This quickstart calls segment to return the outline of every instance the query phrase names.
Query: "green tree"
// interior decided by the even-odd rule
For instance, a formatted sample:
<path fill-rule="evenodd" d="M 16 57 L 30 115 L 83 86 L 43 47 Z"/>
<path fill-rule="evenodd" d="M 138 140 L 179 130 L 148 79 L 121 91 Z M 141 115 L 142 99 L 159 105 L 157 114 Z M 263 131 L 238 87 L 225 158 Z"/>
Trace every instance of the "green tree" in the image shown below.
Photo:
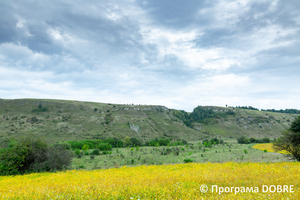
<path fill-rule="evenodd" d="M 112 149 L 112 146 L 108 143 L 101 143 L 98 145 L 98 149 L 102 151 L 108 151 Z"/>
<path fill-rule="evenodd" d="M 0 150 L 0 175 L 4 175 L 23 174 L 28 172 L 41 171 L 48 171 L 58 169 L 58 170 L 67 167 L 71 162 L 71 154 L 66 150 L 59 146 L 48 147 L 48 145 L 42 140 L 34 135 L 28 135 L 17 140 L 12 140 L 9 144 L 7 148 Z"/>
<path fill-rule="evenodd" d="M 288 152 L 298 161 L 300 161 L 300 116 L 298 116 L 292 123 L 289 129 L 285 131 L 282 133 L 282 137 L 279 138 L 277 142 L 274 143 L 275 150 L 280 151 L 280 150 L 284 150 Z"/>
<path fill-rule="evenodd" d="M 8 175 L 19 174 L 21 173 L 20 170 L 24 165 L 26 157 L 28 154 L 28 148 L 21 148 L 15 140 L 14 140 L 12 141 L 11 141 L 8 147 L 0 151 L 0 175 Z"/>
<path fill-rule="evenodd" d="M 292 123 L 290 127 L 290 129 L 291 131 L 296 133 L 300 133 L 300 116 L 298 116 Z"/>
<path fill-rule="evenodd" d="M 125 147 L 127 147 L 131 145 L 132 144 L 131 139 L 130 137 L 126 136 L 124 139 L 123 143 Z"/>
<path fill-rule="evenodd" d="M 84 144 L 82 148 L 83 151 L 87 151 L 89 149 L 89 145 L 85 144 Z"/>
<path fill-rule="evenodd" d="M 78 157 L 80 153 L 80 151 L 81 150 L 77 149 L 76 148 L 75 153 Z"/>
<path fill-rule="evenodd" d="M 89 149 L 89 145 L 85 144 L 84 144 L 82 148 L 83 151 L 85 155 L 88 155 L 89 154 L 88 149 Z"/>

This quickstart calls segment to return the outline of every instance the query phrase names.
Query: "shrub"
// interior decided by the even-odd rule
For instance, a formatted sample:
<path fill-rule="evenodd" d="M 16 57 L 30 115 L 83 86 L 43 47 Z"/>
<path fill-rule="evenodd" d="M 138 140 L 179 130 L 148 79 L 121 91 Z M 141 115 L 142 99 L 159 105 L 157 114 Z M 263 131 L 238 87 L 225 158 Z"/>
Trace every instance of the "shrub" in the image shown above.
<path fill-rule="evenodd" d="M 250 143 L 257 143 L 257 140 L 255 138 L 251 137 L 250 139 Z"/>
<path fill-rule="evenodd" d="M 91 154 L 92 155 L 99 155 L 100 154 L 100 150 L 98 149 L 94 149 Z"/>
<path fill-rule="evenodd" d="M 182 142 L 183 145 L 186 145 L 187 143 L 187 141 L 183 139 Z"/>
<path fill-rule="evenodd" d="M 20 138 L 19 140 L 12 140 L 9 144 L 7 148 L 1 150 L 0 155 L 0 175 L 4 175 L 23 174 L 28 172 L 37 171 L 44 171 L 59 170 L 67 167 L 71 162 L 71 154 L 67 151 L 61 147 L 57 146 L 48 147 L 46 143 L 39 138 L 33 135 L 28 135 L 24 138 Z"/>
<path fill-rule="evenodd" d="M 268 138 L 263 138 L 264 143 L 270 143 L 270 139 Z"/>
<path fill-rule="evenodd" d="M 126 136 L 124 139 L 123 143 L 125 147 L 127 147 L 131 145 L 132 144 L 131 139 L 130 137 Z"/>
<path fill-rule="evenodd" d="M 46 169 L 47 171 L 58 170 L 66 169 L 71 163 L 71 155 L 69 151 L 67 151 L 60 147 L 50 147 L 48 150 L 47 154 Z"/>
<path fill-rule="evenodd" d="M 85 167 L 82 163 L 81 165 L 80 163 L 79 168 L 84 169 Z"/>
<path fill-rule="evenodd" d="M 189 163 L 194 161 L 191 159 L 184 159 L 184 163 Z"/>
<path fill-rule="evenodd" d="M 249 144 L 250 142 L 250 141 L 247 137 L 243 136 L 241 136 L 241 137 L 237 139 L 238 143 L 243 144 Z"/>
<path fill-rule="evenodd" d="M 65 142 L 61 142 L 61 143 L 54 144 L 53 147 L 58 148 L 62 148 L 66 150 L 71 150 L 71 145 L 70 144 Z"/>
<path fill-rule="evenodd" d="M 108 143 L 100 143 L 98 147 L 99 150 L 102 151 L 107 151 L 112 149 L 112 146 Z"/>
<path fill-rule="evenodd" d="M 132 137 L 134 138 L 130 138 L 131 143 L 134 147 L 134 145 L 137 146 L 137 145 L 140 146 L 142 145 L 141 141 L 136 138 Z"/>
<path fill-rule="evenodd" d="M 39 103 L 38 108 L 36 108 L 32 109 L 32 112 L 43 112 L 48 111 L 48 108 L 44 106 L 43 107 L 41 103 Z"/>
<path fill-rule="evenodd" d="M 85 144 L 84 144 L 82 148 L 83 151 L 87 151 L 89 149 L 89 145 Z"/>
<path fill-rule="evenodd" d="M 78 157 L 80 155 L 80 151 L 81 150 L 77 149 L 76 148 L 75 153 Z"/>

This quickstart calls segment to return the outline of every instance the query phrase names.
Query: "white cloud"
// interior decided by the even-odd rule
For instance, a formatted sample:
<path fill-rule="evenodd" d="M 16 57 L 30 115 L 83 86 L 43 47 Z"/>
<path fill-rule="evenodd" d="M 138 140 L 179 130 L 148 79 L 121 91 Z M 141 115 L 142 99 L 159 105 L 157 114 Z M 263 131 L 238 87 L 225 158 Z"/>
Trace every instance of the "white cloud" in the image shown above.
<path fill-rule="evenodd" d="M 283 48 L 297 52 L 299 15 L 289 16 L 285 8 L 278 8 L 280 1 L 263 0 L 220 1 L 205 3 L 203 8 L 199 8 L 197 13 L 190 13 L 189 8 L 180 10 L 179 16 L 190 16 L 179 21 L 186 24 L 175 26 L 178 19 L 168 12 L 174 9 L 160 11 L 154 7 L 146 8 L 154 4 L 144 2 L 143 6 L 139 7 L 139 2 L 130 0 L 97 3 L 49 2 L 29 6 L 19 2 L 11 3 L 20 5 L 7 8 L 7 13 L 11 13 L 0 26 L 1 30 L 0 35 L 0 88 L 1 98 L 53 98 L 118 103 L 151 104 L 161 104 L 173 108 L 191 110 L 198 105 L 248 105 L 265 108 L 270 106 L 275 108 L 297 106 L 299 96 L 295 95 L 299 89 L 299 58 L 288 52 L 289 59 L 287 63 L 279 54 L 272 53 L 272 49 L 279 51 Z M 295 80 L 290 84 L 292 75 Z M 277 62 L 281 60 L 284 66 Z"/>

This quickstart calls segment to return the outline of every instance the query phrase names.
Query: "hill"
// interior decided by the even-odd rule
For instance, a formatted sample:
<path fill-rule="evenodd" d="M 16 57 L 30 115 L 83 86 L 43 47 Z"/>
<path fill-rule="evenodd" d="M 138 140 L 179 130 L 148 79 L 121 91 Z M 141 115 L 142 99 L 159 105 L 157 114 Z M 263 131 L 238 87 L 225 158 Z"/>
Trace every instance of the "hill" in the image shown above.
<path fill-rule="evenodd" d="M 19 137 L 26 133 L 34 133 L 43 137 L 50 143 L 67 140 L 99 139 L 103 138 L 114 137 L 121 139 L 127 136 L 137 138 L 144 142 L 151 139 L 164 137 L 173 140 L 184 139 L 190 141 L 195 140 L 199 140 L 210 137 L 219 136 L 234 138 L 243 135 L 258 137 L 264 137 L 275 138 L 279 136 L 284 129 L 288 128 L 291 122 L 295 118 L 295 114 L 280 113 L 233 108 L 213 107 L 202 107 L 202 110 L 208 111 L 211 110 L 218 114 L 210 116 L 209 120 L 204 120 L 203 122 L 193 121 L 187 126 L 185 120 L 178 116 L 178 110 L 170 109 L 164 106 L 154 105 L 132 105 L 88 102 L 61 100 L 19 99 L 13 100 L 0 99 L 0 143 L 9 141 L 13 137 Z"/>

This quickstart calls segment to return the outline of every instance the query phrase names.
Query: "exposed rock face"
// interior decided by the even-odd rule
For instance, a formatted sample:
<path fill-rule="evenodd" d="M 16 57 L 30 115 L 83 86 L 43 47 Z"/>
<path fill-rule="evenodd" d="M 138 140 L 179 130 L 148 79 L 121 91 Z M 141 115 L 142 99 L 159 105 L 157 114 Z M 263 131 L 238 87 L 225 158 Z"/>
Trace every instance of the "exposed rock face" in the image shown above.
<path fill-rule="evenodd" d="M 167 107 L 163 106 L 149 106 L 145 107 L 139 106 L 141 107 L 122 107 L 116 108 L 112 111 L 124 110 L 131 110 L 129 109 L 136 110 L 156 110 L 165 111 L 169 111 L 169 110 Z"/>

